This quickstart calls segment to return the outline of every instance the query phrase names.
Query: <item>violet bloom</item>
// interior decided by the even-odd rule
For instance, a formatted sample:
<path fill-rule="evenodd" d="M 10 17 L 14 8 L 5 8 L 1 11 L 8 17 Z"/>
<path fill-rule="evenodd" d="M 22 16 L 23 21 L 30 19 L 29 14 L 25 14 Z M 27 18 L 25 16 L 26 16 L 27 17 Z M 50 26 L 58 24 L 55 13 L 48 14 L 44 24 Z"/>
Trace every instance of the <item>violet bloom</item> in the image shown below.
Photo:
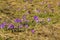
<path fill-rule="evenodd" d="M 8 28 L 13 29 L 14 27 L 14 25 L 13 24 L 10 24 L 9 23 Z"/>
<path fill-rule="evenodd" d="M 48 23 L 51 19 L 49 18 L 47 19 Z"/>
<path fill-rule="evenodd" d="M 6 26 L 4 24 L 0 24 L 0 28 L 4 28 Z"/>
<path fill-rule="evenodd" d="M 28 25 L 25 25 L 26 28 L 28 28 Z"/>
<path fill-rule="evenodd" d="M 36 30 L 32 29 L 31 32 L 34 33 L 35 31 Z"/>
<path fill-rule="evenodd" d="M 36 16 L 34 16 L 34 20 L 38 20 L 38 17 Z"/>
<path fill-rule="evenodd" d="M 26 15 L 23 15 L 23 17 L 22 17 L 25 21 L 26 19 Z"/>
<path fill-rule="evenodd" d="M 18 28 L 22 28 L 23 26 L 24 25 L 19 25 Z"/>
<path fill-rule="evenodd" d="M 21 20 L 17 18 L 16 20 L 15 18 L 15 22 L 18 22 L 16 23 L 21 22 Z"/>
<path fill-rule="evenodd" d="M 4 23 L 0 24 L 0 28 L 4 28 L 6 24 L 6 22 L 2 22 Z"/>
<path fill-rule="evenodd" d="M 37 16 L 34 16 L 34 19 L 37 23 L 39 21 Z"/>
<path fill-rule="evenodd" d="M 26 15 L 23 15 L 22 17 L 23 21 L 26 21 Z"/>
<path fill-rule="evenodd" d="M 40 13 L 40 9 L 35 9 L 35 12 Z"/>
<path fill-rule="evenodd" d="M 2 24 L 6 25 L 8 23 L 4 22 Z"/>

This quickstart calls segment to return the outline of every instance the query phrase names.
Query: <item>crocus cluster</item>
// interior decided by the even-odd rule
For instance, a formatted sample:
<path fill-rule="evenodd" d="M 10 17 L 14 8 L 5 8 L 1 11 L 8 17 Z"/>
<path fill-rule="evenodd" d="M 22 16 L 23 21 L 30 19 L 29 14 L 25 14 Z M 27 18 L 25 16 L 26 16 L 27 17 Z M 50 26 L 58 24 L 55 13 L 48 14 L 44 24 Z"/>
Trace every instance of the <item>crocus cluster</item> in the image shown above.
<path fill-rule="evenodd" d="M 28 23 L 30 22 L 26 19 L 26 15 L 23 15 L 22 19 L 23 19 L 23 21 L 20 19 L 18 18 L 14 19 L 14 23 L 19 23 L 18 27 L 16 28 L 24 28 L 22 27 L 28 28 L 29 27 Z M 12 23 L 8 23 L 10 24 L 7 23 L 9 25 L 7 25 L 8 27 L 6 28 L 10 29 L 14 29 L 15 27 L 16 26 Z M 0 28 L 4 28 L 6 24 L 6 23 L 6 22 L 2 22 L 4 23 L 0 24 Z M 38 16 L 34 16 L 34 21 L 37 22 L 38 22 Z M 33 29 L 30 31 L 33 33 L 36 31 Z"/>
<path fill-rule="evenodd" d="M 16 23 L 21 23 L 22 21 L 21 19 L 17 18 L 13 21 Z M 12 23 L 8 25 L 8 29 L 9 28 L 13 29 L 14 27 L 14 25 Z M 0 28 L 4 28 L 6 24 L 5 22 L 1 24 L 0 23 Z M 34 16 L 34 19 L 37 23 L 38 21 L 38 16 Z M 23 18 L 23 20 L 26 20 L 26 16 L 24 14 L 22 18 Z M 23 27 L 23 26 L 23 24 L 22 24 L 17 27 L 21 28 Z M 25 25 L 24 25 L 27 29 L 28 28 L 28 24 L 27 24 Z M 26 23 L 28 22 L 26 21 L 25 21 Z"/>

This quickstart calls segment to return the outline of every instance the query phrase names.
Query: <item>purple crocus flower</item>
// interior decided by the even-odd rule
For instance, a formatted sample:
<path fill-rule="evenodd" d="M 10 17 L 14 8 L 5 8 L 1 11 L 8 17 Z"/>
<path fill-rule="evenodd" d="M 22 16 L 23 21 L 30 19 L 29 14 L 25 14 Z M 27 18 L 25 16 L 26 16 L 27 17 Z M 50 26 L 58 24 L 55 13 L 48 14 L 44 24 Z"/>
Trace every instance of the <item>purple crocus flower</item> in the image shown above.
<path fill-rule="evenodd" d="M 4 28 L 6 24 L 6 22 L 2 22 L 4 23 L 0 24 L 0 28 Z"/>
<path fill-rule="evenodd" d="M 22 28 L 24 26 L 22 24 L 18 26 L 18 28 Z"/>
<path fill-rule="evenodd" d="M 23 15 L 23 17 L 22 17 L 25 21 L 26 19 L 26 15 Z"/>
<path fill-rule="evenodd" d="M 14 27 L 14 25 L 13 24 L 10 24 L 9 23 L 8 28 L 13 29 Z"/>
<path fill-rule="evenodd" d="M 39 21 L 37 16 L 34 16 L 34 19 L 37 23 Z"/>
<path fill-rule="evenodd" d="M 26 28 L 28 28 L 28 25 L 25 25 Z"/>
<path fill-rule="evenodd" d="M 35 12 L 40 13 L 40 9 L 35 9 Z"/>
<path fill-rule="evenodd" d="M 0 28 L 4 28 L 6 26 L 4 24 L 0 24 Z"/>
<path fill-rule="evenodd" d="M 26 16 L 27 15 L 23 15 L 22 17 L 23 21 L 27 21 Z"/>
<path fill-rule="evenodd" d="M 15 22 L 18 22 L 16 23 L 21 22 L 21 20 L 17 18 L 16 20 L 15 18 Z"/>
<path fill-rule="evenodd" d="M 35 31 L 36 30 L 32 29 L 31 32 L 34 33 Z"/>
<path fill-rule="evenodd" d="M 48 23 L 51 19 L 49 18 L 47 19 Z"/>
<path fill-rule="evenodd" d="M 38 17 L 36 16 L 34 16 L 34 20 L 38 20 Z"/>

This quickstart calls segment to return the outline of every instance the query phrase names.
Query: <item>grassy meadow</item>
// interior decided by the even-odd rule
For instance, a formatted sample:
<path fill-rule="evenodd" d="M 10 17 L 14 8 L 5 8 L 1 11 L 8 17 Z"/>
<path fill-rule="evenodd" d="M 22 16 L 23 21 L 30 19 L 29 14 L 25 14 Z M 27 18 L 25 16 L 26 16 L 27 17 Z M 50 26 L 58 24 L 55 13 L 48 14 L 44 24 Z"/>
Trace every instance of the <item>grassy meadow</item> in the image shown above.
<path fill-rule="evenodd" d="M 60 40 L 60 0 L 0 0 L 0 40 Z"/>

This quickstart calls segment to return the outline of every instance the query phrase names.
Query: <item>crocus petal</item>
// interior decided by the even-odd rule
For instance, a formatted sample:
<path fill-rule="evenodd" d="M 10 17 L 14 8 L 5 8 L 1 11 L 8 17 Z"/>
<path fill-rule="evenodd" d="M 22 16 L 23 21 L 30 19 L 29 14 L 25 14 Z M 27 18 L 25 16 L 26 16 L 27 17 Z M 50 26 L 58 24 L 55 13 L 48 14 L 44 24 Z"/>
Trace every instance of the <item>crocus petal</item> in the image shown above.
<path fill-rule="evenodd" d="M 4 28 L 6 24 L 6 22 L 2 22 L 4 23 L 0 24 L 0 28 Z"/>
<path fill-rule="evenodd" d="M 39 20 L 34 20 L 37 22 L 39 22 Z"/>
<path fill-rule="evenodd" d="M 40 9 L 35 9 L 34 11 L 38 13 L 40 13 Z"/>
<path fill-rule="evenodd" d="M 36 16 L 34 16 L 34 20 L 37 22 L 39 22 L 38 17 Z"/>
<path fill-rule="evenodd" d="M 15 22 L 18 22 L 16 23 L 21 22 L 21 20 L 17 18 L 16 20 L 15 18 Z"/>
<path fill-rule="evenodd" d="M 26 15 L 23 15 L 22 17 L 25 21 L 26 19 Z"/>
<path fill-rule="evenodd" d="M 48 22 L 52 19 L 48 18 L 48 20 L 47 18 Z"/>
<path fill-rule="evenodd" d="M 38 20 L 38 17 L 36 16 L 34 16 L 34 20 Z"/>
<path fill-rule="evenodd" d="M 0 24 L 0 28 L 4 28 L 6 26 L 4 24 Z"/>
<path fill-rule="evenodd" d="M 25 25 L 26 28 L 28 28 L 28 25 Z"/>
<path fill-rule="evenodd" d="M 13 24 L 10 24 L 9 23 L 8 28 L 13 29 L 14 27 L 14 25 Z"/>
<path fill-rule="evenodd" d="M 34 33 L 35 31 L 36 30 L 32 29 L 31 32 Z"/>
<path fill-rule="evenodd" d="M 24 26 L 22 25 L 17 26 L 20 28 L 21 28 Z"/>

